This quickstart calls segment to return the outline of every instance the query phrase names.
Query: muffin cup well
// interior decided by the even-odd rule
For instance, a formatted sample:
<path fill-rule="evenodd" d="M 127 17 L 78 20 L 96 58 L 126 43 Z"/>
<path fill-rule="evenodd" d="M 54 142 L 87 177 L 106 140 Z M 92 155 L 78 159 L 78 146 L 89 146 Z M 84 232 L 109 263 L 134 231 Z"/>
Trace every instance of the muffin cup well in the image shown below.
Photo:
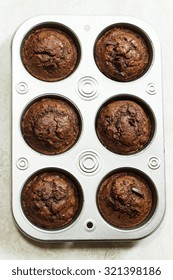
<path fill-rule="evenodd" d="M 149 69 L 153 61 L 154 53 L 151 40 L 146 32 L 140 28 L 134 25 L 127 23 L 117 23 L 112 25 L 105 28 L 98 36 L 95 43 L 94 48 L 94 57 L 96 64 L 98 68 L 104 75 L 113 80 L 119 82 L 128 82 L 136 80 L 143 76 Z"/>
<path fill-rule="evenodd" d="M 99 109 L 96 116 L 95 125 L 96 133 L 99 140 L 103 146 L 112 152 L 122 155 L 129 155 L 133 154 L 138 153 L 147 147 L 152 140 L 154 136 L 156 129 L 156 122 L 154 114 L 152 110 L 148 104 L 143 100 L 131 94 L 119 94 L 107 100 Z M 146 131 L 147 128 L 143 127 L 144 121 L 145 117 L 145 122 L 148 127 L 149 132 Z M 145 135 L 146 140 L 143 140 Z M 125 136 L 122 135 L 125 134 Z"/>
<path fill-rule="evenodd" d="M 62 80 L 66 78 L 72 74 L 76 69 L 79 63 L 81 54 L 81 50 L 80 46 L 79 41 L 74 33 L 71 29 L 64 25 L 50 22 L 35 26 L 25 36 L 21 45 L 21 59 L 24 66 L 29 73 L 34 77 L 40 80 L 47 82 L 53 82 Z"/>
<path fill-rule="evenodd" d="M 44 168 L 46 169 L 39 170 L 30 176 L 24 184 L 21 193 L 21 207 L 24 214 L 27 220 L 37 227 L 46 230 L 59 230 L 67 227 L 74 223 L 79 215 L 82 208 L 83 202 L 83 195 L 81 187 L 77 179 L 73 175 L 66 171 L 61 169 L 51 168 Z"/>
<path fill-rule="evenodd" d="M 81 133 L 82 125 L 81 116 L 78 110 L 74 104 L 68 100 L 63 97 L 55 95 L 45 95 L 33 100 L 25 109 L 22 115 L 21 120 L 21 132 L 25 141 L 31 148 L 40 153 L 47 155 L 55 155 L 63 153 L 70 149 L 75 145 L 79 138 Z"/>
<path fill-rule="evenodd" d="M 131 230 L 142 226 L 150 220 L 155 211 L 157 204 L 158 197 L 155 185 L 149 176 L 137 169 L 124 167 L 112 171 L 103 178 L 98 187 L 96 196 L 97 206 L 100 213 L 104 220 L 112 226 L 116 228 Z"/>

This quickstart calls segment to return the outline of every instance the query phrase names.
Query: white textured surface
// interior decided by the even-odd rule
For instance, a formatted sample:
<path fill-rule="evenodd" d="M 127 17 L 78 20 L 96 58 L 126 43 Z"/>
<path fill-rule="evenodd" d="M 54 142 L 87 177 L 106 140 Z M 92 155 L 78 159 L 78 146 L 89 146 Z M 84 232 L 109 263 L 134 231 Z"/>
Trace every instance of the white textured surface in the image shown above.
<path fill-rule="evenodd" d="M 173 259 L 173 223 L 172 219 L 173 207 L 172 199 L 173 197 L 172 176 L 173 154 L 172 136 L 173 126 L 173 112 L 172 107 L 173 97 L 172 86 L 173 68 L 171 68 L 173 61 L 172 51 L 173 47 L 172 31 L 173 21 L 173 7 L 172 0 L 150 0 L 146 1 L 126 0 L 72 0 L 44 0 L 40 1 L 30 0 L 26 1 L 20 0 L 10 0 L 4 1 L 0 0 L 0 9 L 1 13 L 0 22 L 0 124 L 0 223 L 0 259 Z M 17 229 L 14 224 L 11 211 L 10 142 L 11 95 L 10 88 L 10 48 L 12 36 L 20 24 L 25 20 L 31 17 L 40 14 L 105 15 L 125 15 L 138 17 L 150 24 L 159 36 L 162 48 L 163 74 L 164 109 L 165 115 L 165 137 L 166 159 L 166 175 L 167 207 L 166 214 L 163 222 L 159 228 L 150 236 L 142 240 L 131 243 L 90 243 L 46 244 L 39 243 L 26 239 Z"/>

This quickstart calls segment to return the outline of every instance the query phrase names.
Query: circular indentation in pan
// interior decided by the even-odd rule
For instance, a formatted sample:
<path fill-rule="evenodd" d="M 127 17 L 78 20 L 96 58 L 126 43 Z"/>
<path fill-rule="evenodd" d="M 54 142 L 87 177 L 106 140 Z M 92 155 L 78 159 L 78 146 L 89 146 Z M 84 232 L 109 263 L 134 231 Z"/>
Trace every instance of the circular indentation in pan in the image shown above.
<path fill-rule="evenodd" d="M 152 169 L 154 170 L 159 168 L 161 163 L 159 158 L 155 156 L 153 156 L 149 158 L 148 162 L 148 166 Z"/>
<path fill-rule="evenodd" d="M 23 82 L 21 82 L 17 84 L 16 87 L 16 91 L 20 94 L 26 94 L 28 91 L 28 87 L 27 83 Z"/>
<path fill-rule="evenodd" d="M 120 94 L 108 100 L 102 105 L 97 114 L 96 119 L 96 132 L 99 139 L 103 146 L 109 150 L 115 153 L 123 155 L 130 155 L 139 152 L 148 146 L 152 139 L 154 134 L 156 125 L 154 115 L 150 107 L 142 100 L 132 95 Z"/>
<path fill-rule="evenodd" d="M 46 95 L 43 97 L 38 98 L 30 103 L 24 111 L 21 121 L 21 129 L 23 137 L 27 144 L 34 150 L 43 154 L 50 155 L 54 155 L 66 152 L 68 150 L 73 147 L 78 140 L 81 132 L 81 119 L 79 111 L 70 101 L 59 96 Z"/>
<path fill-rule="evenodd" d="M 88 175 L 92 175 L 94 174 L 100 169 L 101 165 L 100 158 L 98 154 L 94 151 L 89 150 L 81 153 L 78 159 L 78 166 L 81 171 L 85 174 Z"/>
<path fill-rule="evenodd" d="M 16 163 L 17 168 L 21 170 L 24 170 L 28 168 L 29 167 L 29 163 L 27 159 L 23 157 L 22 157 L 18 159 Z"/>
<path fill-rule="evenodd" d="M 104 177 L 100 184 L 98 188 L 97 194 L 97 198 L 96 198 L 99 211 L 104 220 L 113 226 L 124 229 L 133 229 L 140 226 L 144 225 L 148 221 L 149 221 L 155 210 L 157 203 L 157 195 L 155 186 L 151 179 L 144 173 L 139 170 L 130 168 L 122 168 L 113 171 Z"/>
<path fill-rule="evenodd" d="M 149 83 L 147 86 L 147 90 L 146 88 L 147 93 L 151 95 L 155 95 L 157 92 L 157 85 L 154 83 Z"/>
<path fill-rule="evenodd" d="M 51 230 L 56 230 L 61 229 L 68 226 L 74 222 L 78 216 L 81 210 L 83 201 L 83 196 L 80 184 L 74 176 L 66 171 L 61 169 L 51 168 L 47 169 L 40 170 L 33 174 L 26 182 L 23 187 L 21 194 L 21 206 L 24 214 L 27 219 L 34 225 L 41 228 Z"/>
<path fill-rule="evenodd" d="M 78 83 L 77 87 L 79 95 L 84 99 L 89 100 L 94 99 L 99 93 L 99 86 L 97 80 L 95 78 L 87 76 L 83 77 L 78 81 Z"/>
<path fill-rule="evenodd" d="M 49 23 L 44 23 L 35 27 L 26 34 L 21 46 L 21 58 L 24 66 L 29 73 L 36 78 L 43 81 L 50 82 L 59 81 L 66 78 L 73 73 L 78 66 L 81 54 L 80 45 L 77 37 L 71 29 L 64 25 L 57 23 L 51 23 L 47 22 Z"/>
<path fill-rule="evenodd" d="M 153 50 L 151 41 L 147 34 L 140 28 L 134 25 L 126 23 L 119 23 L 110 26 L 103 30 L 99 35 L 96 41 L 94 49 L 94 56 L 96 64 L 99 69 L 104 75 L 113 80 L 120 82 L 127 82 L 135 80 L 141 77 L 147 72 L 150 67 L 153 60 Z"/>

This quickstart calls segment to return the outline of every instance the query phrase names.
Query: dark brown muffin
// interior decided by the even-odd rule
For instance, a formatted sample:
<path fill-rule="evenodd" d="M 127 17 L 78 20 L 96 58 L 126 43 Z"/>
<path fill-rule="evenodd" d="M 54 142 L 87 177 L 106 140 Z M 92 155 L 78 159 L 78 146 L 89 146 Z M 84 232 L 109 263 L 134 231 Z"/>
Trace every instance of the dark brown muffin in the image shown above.
<path fill-rule="evenodd" d="M 76 45 L 74 41 L 68 34 L 61 30 L 54 28 L 40 28 L 30 34 L 24 41 L 21 52 L 23 64 L 31 75 L 41 80 L 49 82 L 54 81 L 58 81 L 63 79 L 70 75 L 74 70 L 77 64 L 78 58 L 78 53 Z"/>
<path fill-rule="evenodd" d="M 116 27 L 109 30 L 104 34 L 100 37 L 96 43 L 95 50 L 95 60 L 98 67 L 103 74 L 112 79 L 118 81 L 124 82 L 131 81 L 140 77 L 145 71 L 149 63 L 149 50 L 147 45 L 143 38 L 136 32 L 126 28 L 121 27 Z"/>
<path fill-rule="evenodd" d="M 121 172 L 113 175 L 106 179 L 101 185 L 98 191 L 97 200 L 99 210 L 105 220 L 112 225 L 117 227 L 124 228 L 131 228 L 140 224 L 147 218 L 151 211 L 152 207 L 152 193 L 150 188 L 146 181 L 137 175 L 132 173 L 125 172 Z"/>
<path fill-rule="evenodd" d="M 127 100 L 116 100 L 118 101 L 113 101 L 103 107 L 100 111 L 97 118 L 96 124 L 96 128 L 97 134 L 101 142 L 105 147 L 113 152 L 120 154 L 129 154 L 134 153 L 140 151 L 143 147 L 147 145 L 151 137 L 151 120 L 142 107 L 133 101 Z"/>
<path fill-rule="evenodd" d="M 33 178 L 27 182 L 23 189 L 21 197 L 22 208 L 27 218 L 35 225 L 43 228 L 50 229 L 57 229 L 61 227 L 69 225 L 75 218 L 77 213 L 79 209 L 79 197 L 77 189 L 73 182 L 66 176 L 62 174 L 58 174 L 57 172 L 45 172 L 37 175 Z"/>
<path fill-rule="evenodd" d="M 23 136 L 28 145 L 38 152 L 49 155 L 58 154 L 66 151 L 72 147 L 78 139 L 80 132 L 80 127 L 79 118 L 76 112 L 72 106 L 68 103 L 62 100 L 54 98 L 44 98 L 34 103 L 27 109 L 22 118 L 21 127 Z"/>

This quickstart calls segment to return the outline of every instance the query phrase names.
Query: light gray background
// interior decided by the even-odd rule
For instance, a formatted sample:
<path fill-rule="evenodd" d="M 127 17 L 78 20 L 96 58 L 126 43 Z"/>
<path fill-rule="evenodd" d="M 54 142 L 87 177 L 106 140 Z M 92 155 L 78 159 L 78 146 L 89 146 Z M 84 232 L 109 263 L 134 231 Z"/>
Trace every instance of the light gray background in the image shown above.
<path fill-rule="evenodd" d="M 172 85 L 173 77 L 173 33 L 172 29 L 173 25 L 173 4 L 172 0 L 149 0 L 145 1 L 135 0 L 51 0 L 5 0 L 7 1 L 0 0 L 0 259 L 173 259 L 173 187 L 171 183 L 172 179 L 173 153 L 172 137 L 173 129 L 173 111 L 172 107 L 173 97 Z M 11 40 L 14 32 L 23 21 L 31 17 L 40 14 L 81 15 L 109 15 L 122 16 L 126 15 L 140 18 L 147 22 L 156 32 L 161 40 L 162 53 L 164 108 L 165 138 L 166 160 L 166 176 L 167 206 L 165 218 L 160 227 L 150 236 L 142 240 L 131 243 L 108 243 L 104 242 L 100 243 L 79 243 L 57 244 L 45 244 L 39 243 L 26 239 L 17 229 L 14 224 L 11 211 L 10 142 L 11 95 L 10 80 L 11 69 L 10 60 L 11 52 L 10 54 Z"/>

